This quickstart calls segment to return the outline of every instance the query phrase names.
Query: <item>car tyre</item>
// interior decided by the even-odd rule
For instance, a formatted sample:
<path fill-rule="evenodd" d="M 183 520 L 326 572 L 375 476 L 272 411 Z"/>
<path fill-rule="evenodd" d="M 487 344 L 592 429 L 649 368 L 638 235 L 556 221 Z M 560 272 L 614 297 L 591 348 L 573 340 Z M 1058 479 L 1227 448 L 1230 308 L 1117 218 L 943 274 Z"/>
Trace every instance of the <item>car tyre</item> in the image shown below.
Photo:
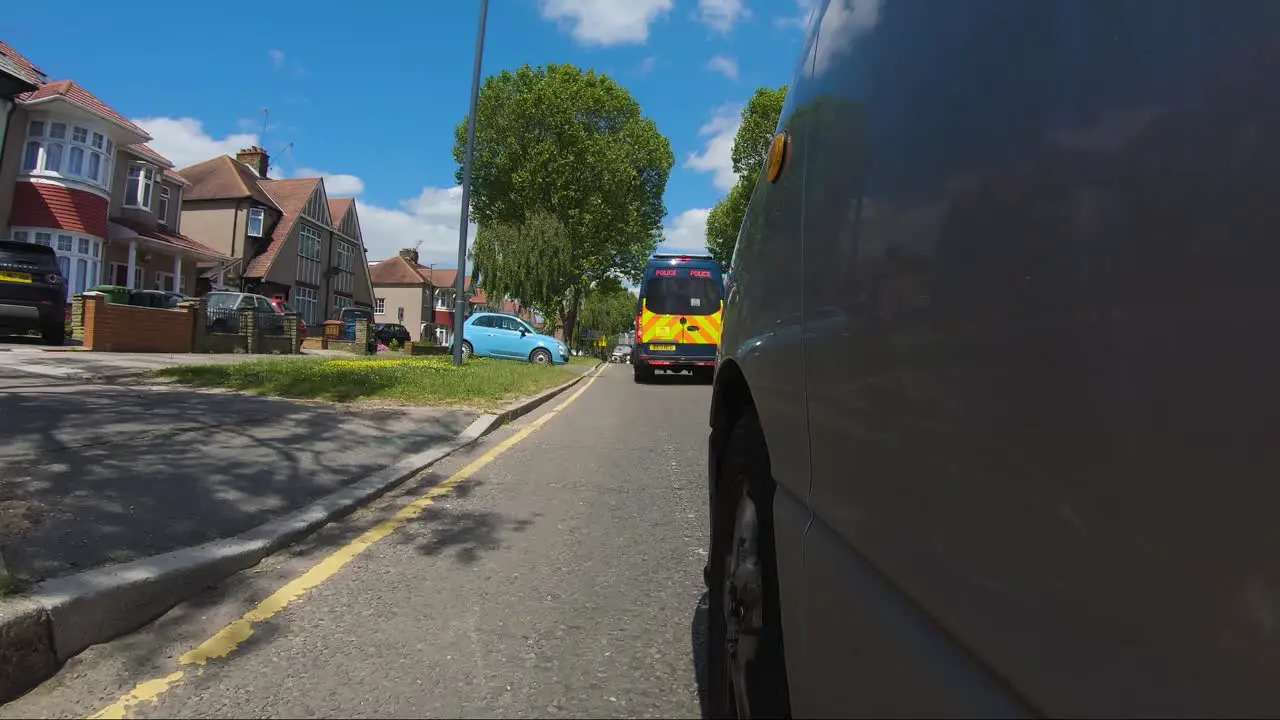
<path fill-rule="evenodd" d="M 748 411 L 729 432 L 714 495 L 710 560 L 705 579 L 708 585 L 707 714 L 711 718 L 790 717 L 790 706 L 784 655 L 772 509 L 775 487 L 771 475 L 765 439 L 754 411 Z"/>
<path fill-rule="evenodd" d="M 633 365 L 634 382 L 639 383 L 645 383 L 651 381 L 654 375 L 654 370 L 648 365 L 638 363 Z"/>
<path fill-rule="evenodd" d="M 473 356 L 474 352 L 473 347 L 470 342 L 464 340 L 462 343 L 462 356 L 464 360 L 468 360 Z"/>
<path fill-rule="evenodd" d="M 65 325 L 61 324 L 55 325 L 51 324 L 43 327 L 41 331 L 42 343 L 48 346 L 60 346 L 64 344 L 66 330 Z"/>
<path fill-rule="evenodd" d="M 529 359 L 530 362 L 536 364 L 552 364 L 552 357 L 549 351 L 542 348 L 537 348 L 531 352 Z"/>

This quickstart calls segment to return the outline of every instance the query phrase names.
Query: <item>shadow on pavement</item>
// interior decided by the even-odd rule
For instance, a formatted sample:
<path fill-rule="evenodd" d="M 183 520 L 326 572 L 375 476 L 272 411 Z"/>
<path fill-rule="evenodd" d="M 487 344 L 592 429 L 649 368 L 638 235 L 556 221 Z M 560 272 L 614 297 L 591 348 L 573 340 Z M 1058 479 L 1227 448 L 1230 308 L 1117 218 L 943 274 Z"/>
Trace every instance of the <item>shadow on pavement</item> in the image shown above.
<path fill-rule="evenodd" d="M 680 373 L 670 373 L 658 371 L 645 383 L 651 385 L 681 385 L 700 386 L 712 384 L 709 378 L 705 379 L 692 374 Z"/>
<path fill-rule="evenodd" d="M 707 652 L 709 595 L 704 591 L 700 597 L 693 613 L 691 624 L 691 646 L 693 665 L 695 673 L 698 699 L 702 718 L 709 718 L 708 697 L 708 677 L 707 668 L 708 656 Z"/>
<path fill-rule="evenodd" d="M 455 508 L 444 505 L 430 505 L 395 535 L 396 542 L 405 545 L 416 545 L 417 551 L 426 556 L 437 556 L 451 553 L 458 564 L 471 565 L 478 561 L 482 553 L 501 549 L 505 535 L 525 532 L 541 514 L 533 513 L 529 518 L 520 518 L 493 511 Z M 462 499 L 472 494 L 483 482 L 475 479 L 457 485 L 449 494 L 452 499 Z"/>
<path fill-rule="evenodd" d="M 299 507 L 368 474 L 460 433 L 475 416 L 471 413 L 422 409 L 344 409 L 320 404 L 164 387 L 81 386 L 40 387 L 0 393 L 0 547 L 12 572 L 32 581 L 164 552 L 240 533 Z"/>

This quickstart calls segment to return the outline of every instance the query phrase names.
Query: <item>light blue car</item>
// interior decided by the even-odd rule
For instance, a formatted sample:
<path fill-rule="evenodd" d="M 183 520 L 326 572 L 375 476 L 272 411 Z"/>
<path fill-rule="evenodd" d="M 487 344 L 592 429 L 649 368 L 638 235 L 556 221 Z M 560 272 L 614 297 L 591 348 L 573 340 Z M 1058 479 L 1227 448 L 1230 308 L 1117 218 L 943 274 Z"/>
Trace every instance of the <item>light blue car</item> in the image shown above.
<path fill-rule="evenodd" d="M 538 364 L 561 364 L 569 362 L 566 344 L 553 337 L 537 333 L 531 326 L 521 319 L 511 315 L 495 313 L 475 313 L 463 323 L 462 349 L 464 357 L 473 356 L 525 360 Z M 453 341 L 451 336 L 450 347 Z"/>

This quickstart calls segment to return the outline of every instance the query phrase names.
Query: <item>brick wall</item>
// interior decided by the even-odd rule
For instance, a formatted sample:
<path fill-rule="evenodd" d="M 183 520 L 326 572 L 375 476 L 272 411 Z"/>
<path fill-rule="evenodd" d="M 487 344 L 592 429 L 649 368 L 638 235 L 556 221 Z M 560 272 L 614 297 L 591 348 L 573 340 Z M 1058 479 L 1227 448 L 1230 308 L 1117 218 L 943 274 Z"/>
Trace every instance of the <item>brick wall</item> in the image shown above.
<path fill-rule="evenodd" d="M 83 343 L 86 350 L 120 352 L 143 352 L 188 353 L 192 351 L 196 307 L 188 305 L 173 309 L 162 309 L 130 306 L 107 303 L 104 296 L 93 294 L 82 295 Z"/>

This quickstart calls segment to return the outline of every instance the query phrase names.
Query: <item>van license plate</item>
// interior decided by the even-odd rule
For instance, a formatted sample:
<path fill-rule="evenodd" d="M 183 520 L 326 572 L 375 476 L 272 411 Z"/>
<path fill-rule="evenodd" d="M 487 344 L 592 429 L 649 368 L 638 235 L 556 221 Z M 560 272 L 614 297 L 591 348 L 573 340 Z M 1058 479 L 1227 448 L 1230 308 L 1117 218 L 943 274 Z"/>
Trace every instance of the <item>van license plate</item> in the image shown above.
<path fill-rule="evenodd" d="M 672 344 L 650 344 L 648 349 L 655 351 L 673 351 L 677 348 Z"/>

